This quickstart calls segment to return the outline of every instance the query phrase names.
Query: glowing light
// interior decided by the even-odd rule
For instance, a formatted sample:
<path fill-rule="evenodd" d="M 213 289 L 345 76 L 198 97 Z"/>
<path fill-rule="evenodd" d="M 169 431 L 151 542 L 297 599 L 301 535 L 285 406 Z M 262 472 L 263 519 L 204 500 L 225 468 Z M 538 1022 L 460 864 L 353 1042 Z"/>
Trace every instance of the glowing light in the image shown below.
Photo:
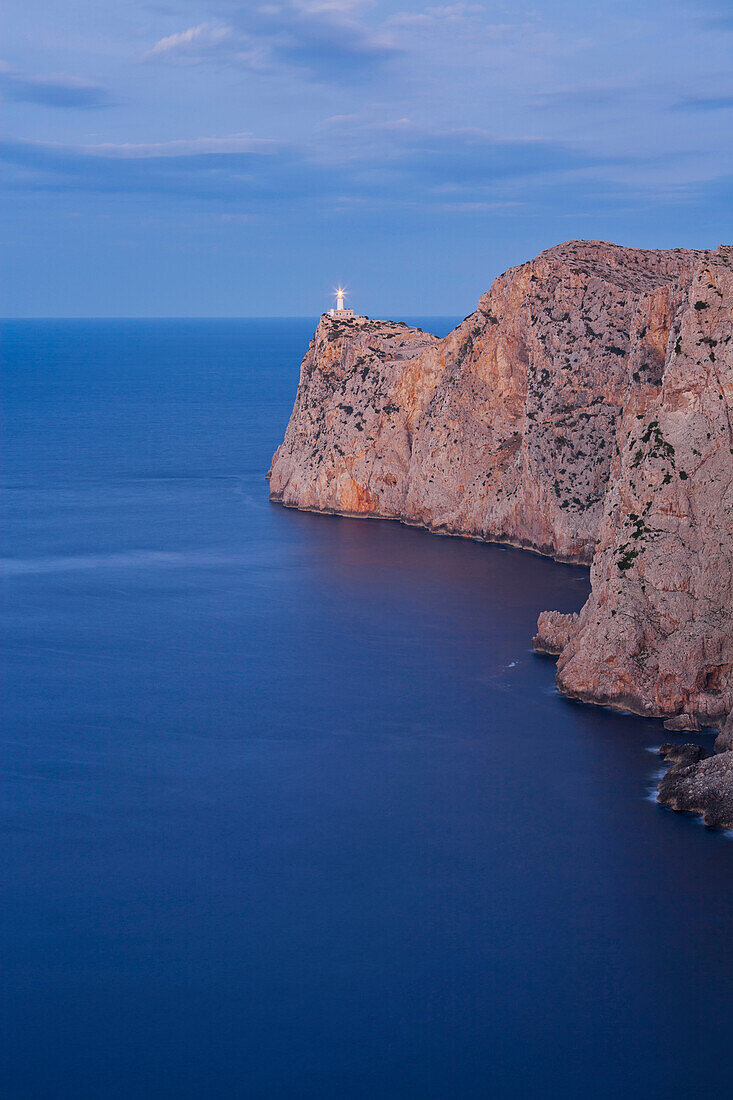
<path fill-rule="evenodd" d="M 337 300 L 336 308 L 340 311 L 344 309 L 344 298 L 347 293 L 347 289 L 339 285 L 333 292 Z"/>

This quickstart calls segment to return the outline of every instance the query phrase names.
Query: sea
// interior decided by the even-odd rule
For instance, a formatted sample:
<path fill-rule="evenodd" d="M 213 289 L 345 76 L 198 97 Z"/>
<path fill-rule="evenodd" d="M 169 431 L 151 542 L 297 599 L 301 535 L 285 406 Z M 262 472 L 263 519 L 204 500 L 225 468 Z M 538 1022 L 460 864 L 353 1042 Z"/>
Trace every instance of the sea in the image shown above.
<path fill-rule="evenodd" d="M 266 473 L 287 422 L 315 319 L 209 320 L 37 320 L 2 322 L 2 706 L 0 910 L 0 1095 L 6 1100 L 248 1098 L 300 1100 L 637 1097 L 645 1100 L 729 1095 L 733 1073 L 733 839 L 655 804 L 656 748 L 669 737 L 659 722 L 569 702 L 555 691 L 553 662 L 530 649 L 538 611 L 579 609 L 589 590 L 589 571 L 511 548 L 434 535 L 395 523 L 300 513 L 269 502 Z M 411 318 L 427 330 L 445 334 L 456 318 Z M 682 736 L 709 746 L 712 734 Z"/>

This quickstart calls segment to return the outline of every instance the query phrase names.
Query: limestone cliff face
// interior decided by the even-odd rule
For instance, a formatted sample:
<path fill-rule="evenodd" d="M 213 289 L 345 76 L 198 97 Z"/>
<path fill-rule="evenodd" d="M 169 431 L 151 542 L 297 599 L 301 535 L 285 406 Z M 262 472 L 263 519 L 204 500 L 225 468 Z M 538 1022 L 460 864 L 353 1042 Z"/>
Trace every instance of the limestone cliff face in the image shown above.
<path fill-rule="evenodd" d="M 687 299 L 670 332 L 661 389 L 627 405 L 618 430 L 620 453 L 607 496 L 592 573 L 592 594 L 560 651 L 557 682 L 564 692 L 591 701 L 614 704 L 654 716 L 687 715 L 677 728 L 721 725 L 733 708 L 733 249 L 721 249 L 699 263 Z M 549 624 L 554 637 L 558 630 L 557 616 L 540 621 L 540 635 Z"/>
<path fill-rule="evenodd" d="M 579 616 L 541 615 L 536 647 L 559 655 L 558 684 L 572 696 L 661 716 L 682 715 L 681 723 L 722 724 L 733 708 L 733 339 L 733 249 L 644 251 L 595 242 L 570 242 L 498 277 L 473 314 L 443 340 L 392 322 L 321 320 L 303 365 L 294 411 L 270 472 L 272 498 L 294 507 L 394 518 L 441 531 L 526 546 L 562 560 L 592 562 L 592 594 Z"/>
<path fill-rule="evenodd" d="M 701 254 L 679 250 L 656 252 L 622 248 L 597 242 L 572 242 L 553 249 L 497 278 L 472 315 L 442 341 L 389 322 L 335 322 L 324 316 L 303 364 L 296 403 L 284 441 L 274 457 L 270 476 L 272 498 L 292 506 L 397 518 L 436 530 L 526 546 L 564 560 L 589 562 L 595 549 L 616 443 L 617 425 L 630 400 L 646 401 L 659 391 L 669 333 Z"/>
<path fill-rule="evenodd" d="M 303 361 L 295 404 L 283 443 L 275 453 L 270 473 L 272 498 L 295 507 L 343 513 L 402 517 L 415 421 L 434 386 L 433 376 L 439 370 L 438 339 L 402 324 L 357 318 L 349 321 L 334 321 L 324 315 Z"/>

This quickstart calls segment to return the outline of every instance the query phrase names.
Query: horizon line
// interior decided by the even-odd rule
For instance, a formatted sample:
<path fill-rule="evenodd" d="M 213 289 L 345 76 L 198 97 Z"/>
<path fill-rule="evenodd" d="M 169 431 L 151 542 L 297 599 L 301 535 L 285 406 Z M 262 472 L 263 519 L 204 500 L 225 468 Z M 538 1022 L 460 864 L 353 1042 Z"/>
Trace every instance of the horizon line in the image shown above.
<path fill-rule="evenodd" d="M 327 314 L 326 310 L 319 314 L 195 314 L 127 315 L 54 315 L 50 314 L 26 315 L 0 315 L 0 323 L 15 321 L 95 321 L 192 320 L 310 320 L 317 319 Z M 425 313 L 406 311 L 402 316 L 417 318 L 432 318 L 451 319 L 462 315 L 458 313 Z M 389 316 L 360 315 L 372 320 L 391 320 Z"/>

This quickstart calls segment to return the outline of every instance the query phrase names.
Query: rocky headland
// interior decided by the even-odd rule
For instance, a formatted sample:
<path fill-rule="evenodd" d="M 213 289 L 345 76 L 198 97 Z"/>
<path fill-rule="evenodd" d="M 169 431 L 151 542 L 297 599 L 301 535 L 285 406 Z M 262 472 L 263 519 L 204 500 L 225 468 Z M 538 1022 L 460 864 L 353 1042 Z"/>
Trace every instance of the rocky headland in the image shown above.
<path fill-rule="evenodd" d="M 699 811 L 710 824 L 733 826 L 733 565 L 733 250 L 639 250 L 598 242 L 567 242 L 498 277 L 473 313 L 443 340 L 396 322 L 322 318 L 303 362 L 293 414 L 269 472 L 272 500 L 303 509 L 396 519 L 440 532 L 511 544 L 591 567 L 592 593 L 579 614 L 542 613 L 534 648 L 558 657 L 557 687 L 572 698 L 665 719 L 670 729 L 717 728 L 716 755 L 673 763 L 660 785 L 660 800 L 678 809 Z"/>

